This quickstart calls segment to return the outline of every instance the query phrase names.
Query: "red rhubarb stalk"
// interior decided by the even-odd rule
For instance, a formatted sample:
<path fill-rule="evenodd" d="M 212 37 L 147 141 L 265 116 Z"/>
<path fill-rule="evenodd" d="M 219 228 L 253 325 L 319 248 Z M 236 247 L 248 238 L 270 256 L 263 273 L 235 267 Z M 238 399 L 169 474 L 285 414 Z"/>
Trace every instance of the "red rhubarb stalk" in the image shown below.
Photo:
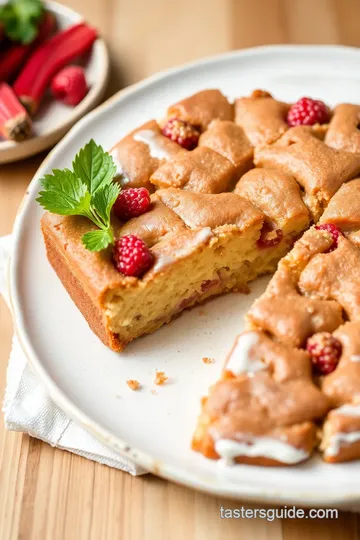
<path fill-rule="evenodd" d="M 0 60 L 0 81 L 9 81 L 20 69 L 32 51 L 42 44 L 53 32 L 56 26 L 56 18 L 52 13 L 46 12 L 39 26 L 38 35 L 32 43 L 28 44 L 13 44 Z"/>
<path fill-rule="evenodd" d="M 18 141 L 22 141 L 30 136 L 32 127 L 30 118 L 27 112 L 9 85 L 3 82 L 4 83 L 0 83 L 0 134 L 3 138 Z"/>
<path fill-rule="evenodd" d="M 57 34 L 42 45 L 33 53 L 22 71 L 16 80 L 13 86 L 15 92 L 21 101 L 31 114 L 34 114 L 38 108 L 46 89 L 54 75 L 67 64 L 90 49 L 97 36 L 96 30 L 83 23 L 73 26 Z"/>

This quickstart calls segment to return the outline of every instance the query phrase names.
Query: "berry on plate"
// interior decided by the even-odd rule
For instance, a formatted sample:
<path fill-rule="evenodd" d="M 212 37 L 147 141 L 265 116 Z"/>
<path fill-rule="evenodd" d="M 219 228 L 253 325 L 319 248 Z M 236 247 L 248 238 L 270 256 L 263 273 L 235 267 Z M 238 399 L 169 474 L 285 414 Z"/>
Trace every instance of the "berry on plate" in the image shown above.
<path fill-rule="evenodd" d="M 115 242 L 113 253 L 114 264 L 117 270 L 127 276 L 140 277 L 153 265 L 154 258 L 152 253 L 144 241 L 134 235 L 128 235 L 122 237 Z"/>
<path fill-rule="evenodd" d="M 316 373 L 320 375 L 325 375 L 329 374 L 335 370 L 341 355 L 342 347 L 341 342 L 329 333 L 327 332 L 322 332 L 315 334 L 307 340 L 306 348 L 311 356 L 313 367 Z"/>
<path fill-rule="evenodd" d="M 200 133 L 197 127 L 187 122 L 174 117 L 170 118 L 164 126 L 162 130 L 163 135 L 168 138 L 175 142 L 184 148 L 188 150 L 193 150 L 198 144 Z"/>
<path fill-rule="evenodd" d="M 78 66 L 67 66 L 57 73 L 51 81 L 51 92 L 56 99 L 65 103 L 65 104 L 74 106 L 80 103 L 88 92 L 88 89 L 84 71 L 82 67 Z"/>
<path fill-rule="evenodd" d="M 330 117 L 329 109 L 326 104 L 319 100 L 314 100 L 307 97 L 303 97 L 294 104 L 293 104 L 288 113 L 287 120 L 288 125 L 292 127 L 300 125 L 305 125 L 310 126 L 316 124 L 323 124 L 328 122 Z"/>
<path fill-rule="evenodd" d="M 120 220 L 125 221 L 138 216 L 148 211 L 151 203 L 149 191 L 146 188 L 142 187 L 140 188 L 131 188 L 121 191 L 114 204 L 114 211 L 116 215 Z"/>

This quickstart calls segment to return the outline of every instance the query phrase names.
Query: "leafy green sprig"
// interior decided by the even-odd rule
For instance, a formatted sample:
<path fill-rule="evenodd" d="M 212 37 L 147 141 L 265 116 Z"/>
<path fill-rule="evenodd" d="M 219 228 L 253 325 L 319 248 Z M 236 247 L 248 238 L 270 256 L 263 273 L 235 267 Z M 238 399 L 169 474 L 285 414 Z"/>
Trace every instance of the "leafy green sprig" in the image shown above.
<path fill-rule="evenodd" d="M 41 181 L 42 190 L 36 200 L 45 209 L 53 213 L 68 216 L 84 216 L 91 220 L 99 229 L 87 232 L 82 238 L 83 245 L 90 251 L 101 251 L 115 242 L 110 221 L 111 210 L 120 192 L 120 186 L 113 181 L 117 169 L 112 157 L 92 140 L 81 149 L 74 159 L 72 164 L 73 170 L 65 169 L 54 169 L 51 174 L 45 175 Z"/>
<path fill-rule="evenodd" d="M 39 22 L 44 11 L 44 3 L 40 0 L 10 0 L 6 3 L 0 5 L 0 26 L 3 26 L 5 35 L 12 40 L 27 44 L 32 42 L 37 35 Z"/>

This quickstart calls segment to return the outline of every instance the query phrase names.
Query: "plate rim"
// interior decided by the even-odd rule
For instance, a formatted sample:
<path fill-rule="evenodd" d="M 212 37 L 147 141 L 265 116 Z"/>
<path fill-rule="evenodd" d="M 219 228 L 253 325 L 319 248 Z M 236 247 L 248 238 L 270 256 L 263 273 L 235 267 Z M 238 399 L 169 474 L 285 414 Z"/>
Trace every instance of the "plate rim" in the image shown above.
<path fill-rule="evenodd" d="M 96 46 L 99 57 L 98 65 L 101 69 L 101 73 L 97 80 L 90 88 L 89 92 L 79 104 L 71 110 L 67 119 L 54 129 L 51 129 L 40 135 L 32 137 L 20 143 L 16 143 L 12 141 L 0 140 L 0 164 L 14 163 L 37 154 L 49 148 L 58 142 L 71 128 L 75 124 L 100 102 L 105 92 L 109 78 L 110 65 L 110 61 L 106 43 L 102 37 L 98 36 L 94 44 Z M 60 14 L 66 16 L 70 19 L 80 21 L 85 19 L 80 13 L 67 6 L 51 0 L 47 0 L 45 3 L 47 9 L 56 15 Z"/>
<path fill-rule="evenodd" d="M 17 290 L 17 270 L 19 266 L 21 238 L 24 216 L 38 186 L 38 182 L 53 155 L 60 153 L 77 132 L 102 113 L 109 110 L 128 95 L 146 87 L 171 75 L 214 62 L 223 61 L 237 56 L 241 57 L 303 50 L 305 54 L 314 51 L 326 51 L 329 55 L 339 51 L 348 54 L 355 54 L 360 58 L 360 49 L 339 45 L 270 45 L 229 52 L 186 63 L 153 75 L 118 92 L 75 124 L 65 136 L 50 152 L 38 169 L 29 185 L 16 215 L 13 231 L 13 250 L 9 260 L 7 278 L 10 307 L 15 331 L 25 355 L 31 366 L 42 381 L 54 402 L 71 418 L 82 426 L 92 435 L 106 445 L 148 471 L 163 478 L 212 495 L 246 501 L 279 504 L 298 504 L 303 506 L 320 507 L 325 505 L 329 507 L 340 507 L 358 503 L 360 499 L 360 490 L 352 491 L 347 494 L 335 495 L 325 491 L 310 492 L 298 487 L 294 492 L 288 488 L 272 488 L 258 486 L 254 487 L 246 483 L 222 487 L 218 483 L 213 484 L 202 476 L 175 465 L 154 459 L 151 455 L 136 448 L 130 448 L 127 443 L 88 417 L 56 384 L 42 365 L 27 333 L 26 328 L 21 312 L 21 303 Z"/>

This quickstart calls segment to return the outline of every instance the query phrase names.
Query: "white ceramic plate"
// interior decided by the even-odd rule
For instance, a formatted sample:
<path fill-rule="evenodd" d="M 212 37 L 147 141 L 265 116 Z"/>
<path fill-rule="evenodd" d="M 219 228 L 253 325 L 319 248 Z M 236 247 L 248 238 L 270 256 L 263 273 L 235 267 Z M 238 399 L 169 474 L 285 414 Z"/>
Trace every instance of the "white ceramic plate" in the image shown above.
<path fill-rule="evenodd" d="M 67 106 L 53 99 L 45 99 L 33 122 L 34 135 L 26 141 L 19 143 L 12 141 L 5 141 L 0 138 L 0 164 L 19 160 L 40 152 L 56 144 L 72 126 L 90 110 L 100 103 L 106 88 L 109 70 L 109 60 L 107 51 L 104 41 L 98 37 L 93 46 L 92 50 L 84 65 L 86 76 L 90 89 L 85 98 L 75 107 Z M 54 2 L 46 2 L 46 6 L 56 17 L 59 30 L 80 22 L 83 16 L 66 7 Z M 0 4 L 6 1 L 0 0 Z"/>
<path fill-rule="evenodd" d="M 293 468 L 266 468 L 240 465 L 226 470 L 190 450 L 189 445 L 199 409 L 199 400 L 220 372 L 224 357 L 237 333 L 241 331 L 244 311 L 264 289 L 267 279 L 257 281 L 250 296 L 234 294 L 218 299 L 184 314 L 170 325 L 132 344 L 120 355 L 106 349 L 93 334 L 63 288 L 47 261 L 39 227 L 42 210 L 34 201 L 39 185 L 39 177 L 53 168 L 69 166 L 76 151 L 92 137 L 107 149 L 131 129 L 148 119 L 160 117 L 168 105 L 202 88 L 219 87 L 231 98 L 246 94 L 258 87 L 268 89 L 280 99 L 293 101 L 304 95 L 321 98 L 331 104 L 341 101 L 360 102 L 360 50 L 338 47 L 277 46 L 236 52 L 198 62 L 158 75 L 122 92 L 80 121 L 49 155 L 34 178 L 15 225 L 16 246 L 10 269 L 10 288 L 17 331 L 30 362 L 46 385 L 51 396 L 73 419 L 82 424 L 94 435 L 147 469 L 167 478 L 210 493 L 244 499 L 288 504 L 348 506 L 360 501 L 360 463 L 328 466 L 317 459 Z M 156 389 L 157 394 L 152 393 L 155 369 L 164 370 L 172 382 Z M 129 378 L 138 380 L 145 386 L 141 392 L 132 392 L 124 383 Z M 213 365 L 205 365 L 201 359 L 206 356 L 217 359 Z"/>

